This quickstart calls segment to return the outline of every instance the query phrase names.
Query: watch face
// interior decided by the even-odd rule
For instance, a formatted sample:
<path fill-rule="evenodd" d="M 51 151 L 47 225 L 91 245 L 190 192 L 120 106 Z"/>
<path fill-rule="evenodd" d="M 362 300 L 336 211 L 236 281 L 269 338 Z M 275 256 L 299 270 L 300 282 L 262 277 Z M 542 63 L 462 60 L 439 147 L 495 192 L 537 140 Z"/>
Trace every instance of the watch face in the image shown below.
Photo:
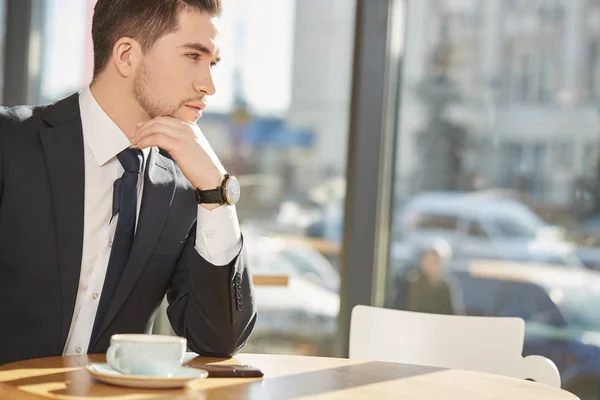
<path fill-rule="evenodd" d="M 241 192 L 241 190 L 239 182 L 235 177 L 230 177 L 227 182 L 226 192 L 226 196 L 229 204 L 235 204 L 239 201 Z"/>

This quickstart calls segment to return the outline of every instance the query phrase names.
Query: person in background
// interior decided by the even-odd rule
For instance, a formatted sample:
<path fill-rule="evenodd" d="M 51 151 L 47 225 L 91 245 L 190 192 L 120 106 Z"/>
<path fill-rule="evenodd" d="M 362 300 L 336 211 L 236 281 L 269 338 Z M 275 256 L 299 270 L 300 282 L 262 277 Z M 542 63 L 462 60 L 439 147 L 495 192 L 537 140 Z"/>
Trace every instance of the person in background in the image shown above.
<path fill-rule="evenodd" d="M 455 314 L 452 298 L 450 286 L 443 273 L 443 264 L 449 257 L 449 247 L 445 246 L 440 243 L 436 243 L 422 251 L 419 260 L 418 270 L 409 275 L 407 311 L 452 315 Z"/>

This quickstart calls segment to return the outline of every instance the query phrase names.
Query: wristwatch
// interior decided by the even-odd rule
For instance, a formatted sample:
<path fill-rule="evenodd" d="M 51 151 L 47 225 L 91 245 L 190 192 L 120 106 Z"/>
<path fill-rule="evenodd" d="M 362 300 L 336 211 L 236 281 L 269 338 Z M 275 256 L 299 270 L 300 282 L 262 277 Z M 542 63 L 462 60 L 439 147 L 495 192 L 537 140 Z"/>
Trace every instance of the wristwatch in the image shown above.
<path fill-rule="evenodd" d="M 240 185 L 238 180 L 233 176 L 226 174 L 220 186 L 215 189 L 205 190 L 196 189 L 197 195 L 198 204 L 223 204 L 234 205 L 240 200 Z"/>

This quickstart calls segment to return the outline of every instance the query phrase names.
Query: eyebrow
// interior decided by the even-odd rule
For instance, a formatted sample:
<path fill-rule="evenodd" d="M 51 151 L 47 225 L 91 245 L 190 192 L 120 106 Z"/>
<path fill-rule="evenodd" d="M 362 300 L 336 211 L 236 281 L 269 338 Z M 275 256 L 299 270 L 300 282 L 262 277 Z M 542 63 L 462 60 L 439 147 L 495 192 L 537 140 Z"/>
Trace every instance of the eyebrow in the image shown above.
<path fill-rule="evenodd" d="M 211 50 L 207 47 L 200 43 L 195 42 L 193 43 L 187 43 L 183 45 L 182 45 L 178 47 L 183 47 L 195 50 L 208 56 L 211 57 L 215 58 L 215 63 L 221 62 L 221 58 L 219 56 L 215 56 Z"/>

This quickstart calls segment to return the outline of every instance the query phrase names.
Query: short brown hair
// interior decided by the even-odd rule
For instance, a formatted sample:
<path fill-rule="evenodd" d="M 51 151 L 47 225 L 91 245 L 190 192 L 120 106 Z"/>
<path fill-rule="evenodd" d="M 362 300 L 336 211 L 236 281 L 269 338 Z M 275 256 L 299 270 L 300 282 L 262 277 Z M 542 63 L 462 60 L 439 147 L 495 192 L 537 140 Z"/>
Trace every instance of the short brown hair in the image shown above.
<path fill-rule="evenodd" d="M 115 43 L 122 37 L 131 37 L 139 42 L 144 52 L 148 51 L 161 37 L 177 29 L 179 21 L 179 13 L 185 8 L 209 13 L 214 16 L 220 16 L 222 7 L 221 0 L 98 0 L 95 6 L 92 25 L 92 34 L 94 50 L 94 77 L 104 70 L 110 58 Z"/>

